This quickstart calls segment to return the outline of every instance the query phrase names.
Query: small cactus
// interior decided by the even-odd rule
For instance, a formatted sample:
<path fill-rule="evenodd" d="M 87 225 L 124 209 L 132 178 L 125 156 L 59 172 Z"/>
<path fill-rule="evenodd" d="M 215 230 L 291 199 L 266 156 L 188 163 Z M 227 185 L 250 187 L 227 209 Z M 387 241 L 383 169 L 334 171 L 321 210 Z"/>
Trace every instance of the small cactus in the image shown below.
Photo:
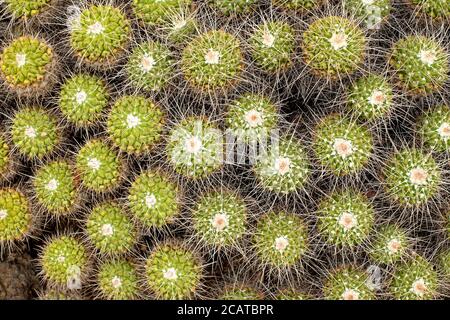
<path fill-rule="evenodd" d="M 3 252 L 3 246 L 11 242 L 23 240 L 30 232 L 32 227 L 33 219 L 29 202 L 25 195 L 21 192 L 19 190 L 6 188 L 0 188 L 0 248 Z"/>
<path fill-rule="evenodd" d="M 172 12 L 168 15 L 167 19 L 161 24 L 160 29 L 162 30 L 163 34 L 167 35 L 167 38 L 172 44 L 179 45 L 185 44 L 187 42 L 198 32 L 198 28 L 199 22 L 195 14 L 191 12 L 191 10 L 182 8 L 178 11 Z"/>
<path fill-rule="evenodd" d="M 392 5 L 390 0 L 344 0 L 343 3 L 345 10 L 358 19 L 362 19 L 366 24 L 369 29 L 376 27 L 378 27 L 380 23 L 386 20 L 390 14 L 392 10 Z"/>
<path fill-rule="evenodd" d="M 324 298 L 328 300 L 375 300 L 375 295 L 374 293 L 367 284 L 368 276 L 365 272 L 353 267 L 345 267 L 334 271 L 329 275 L 323 289 Z"/>
<path fill-rule="evenodd" d="M 400 228 L 395 225 L 388 225 L 383 227 L 377 232 L 372 244 L 369 250 L 369 255 L 373 261 L 379 264 L 391 265 L 401 260 L 405 255 L 407 251 L 408 247 L 408 240 L 406 232 Z"/>
<path fill-rule="evenodd" d="M 97 289 L 101 297 L 110 300 L 133 300 L 139 298 L 140 292 L 139 280 L 136 268 L 133 264 L 124 259 L 118 259 L 114 260 L 109 260 L 101 264 L 98 271 L 96 280 L 97 284 Z"/>
<path fill-rule="evenodd" d="M 190 6 L 193 0 L 168 0 L 164 1 L 154 0 L 132 0 L 132 8 L 135 14 L 145 25 L 150 26 L 159 25 L 165 22 L 173 13 Z"/>
<path fill-rule="evenodd" d="M 47 10 L 51 7 L 52 0 L 4 0 L 6 7 L 7 12 L 11 14 L 15 19 L 29 19 L 38 15 Z"/>
<path fill-rule="evenodd" d="M 435 151 L 440 152 L 446 152 L 450 151 L 450 108 L 445 105 L 441 105 L 435 107 L 431 110 L 425 113 L 421 118 L 419 122 L 419 129 L 418 127 L 419 134 L 424 144 L 428 147 Z"/>

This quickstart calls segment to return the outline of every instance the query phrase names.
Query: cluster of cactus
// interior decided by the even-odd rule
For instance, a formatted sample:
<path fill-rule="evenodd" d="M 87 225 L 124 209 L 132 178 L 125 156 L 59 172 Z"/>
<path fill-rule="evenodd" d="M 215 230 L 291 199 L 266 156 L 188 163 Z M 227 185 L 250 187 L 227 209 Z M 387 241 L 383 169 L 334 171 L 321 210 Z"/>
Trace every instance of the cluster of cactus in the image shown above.
<path fill-rule="evenodd" d="M 33 269 L 42 282 L 34 297 L 41 299 L 220 299 L 255 300 L 264 299 L 299 300 L 443 299 L 448 297 L 450 286 L 450 214 L 448 168 L 450 149 L 450 3 L 446 0 L 408 0 L 400 11 L 401 0 L 218 0 L 36 1 L 0 0 L 1 16 L 7 23 L 0 22 L 0 212 L 0 261 L 19 250 L 27 250 L 36 258 Z"/>

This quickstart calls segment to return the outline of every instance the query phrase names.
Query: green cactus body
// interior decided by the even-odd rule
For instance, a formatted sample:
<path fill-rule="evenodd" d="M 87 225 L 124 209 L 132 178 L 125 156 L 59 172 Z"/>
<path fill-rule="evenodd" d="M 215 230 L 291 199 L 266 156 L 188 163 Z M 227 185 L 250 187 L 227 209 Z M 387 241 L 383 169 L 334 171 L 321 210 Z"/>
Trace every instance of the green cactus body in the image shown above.
<path fill-rule="evenodd" d="M 136 96 L 123 96 L 116 101 L 110 111 L 107 123 L 107 131 L 110 138 L 114 144 L 122 151 L 133 154 L 141 154 L 147 152 L 160 141 L 162 134 L 164 121 L 164 117 L 161 109 L 150 100 L 141 95 Z"/>
<path fill-rule="evenodd" d="M 248 143 L 254 143 L 259 142 L 265 139 L 269 136 L 271 130 L 275 129 L 279 119 L 279 115 L 276 105 L 268 98 L 262 95 L 256 94 L 245 94 L 230 103 L 227 114 L 225 118 L 225 122 L 228 129 L 240 141 Z"/>
<path fill-rule="evenodd" d="M 2 133 L 0 133 L 0 181 L 7 177 L 11 174 L 12 159 L 11 158 L 11 150 L 5 138 L 4 138 Z"/>
<path fill-rule="evenodd" d="M 433 19 L 438 20 L 450 19 L 450 0 L 409 0 L 410 4 L 412 4 L 417 11 Z"/>
<path fill-rule="evenodd" d="M 76 169 L 82 181 L 83 186 L 92 191 L 97 192 L 103 192 L 111 190 L 119 185 L 122 175 L 123 166 L 121 160 L 114 150 L 104 142 L 100 140 L 91 140 L 86 143 L 79 151 L 76 157 Z"/>
<path fill-rule="evenodd" d="M 279 139 L 277 144 L 275 144 L 259 156 L 253 168 L 254 173 L 259 181 L 262 187 L 277 193 L 287 194 L 305 187 L 310 173 L 309 162 L 306 152 L 298 140 L 292 137 L 284 136 Z"/>
<path fill-rule="evenodd" d="M 167 38 L 171 43 L 176 44 L 185 44 L 197 33 L 198 29 L 199 22 L 195 15 L 188 10 L 183 9 L 179 11 L 172 13 L 168 16 L 167 20 L 162 23 L 160 28 L 162 29 L 167 36 Z"/>
<path fill-rule="evenodd" d="M 228 248 L 236 245 L 238 241 L 242 238 L 246 231 L 247 216 L 248 214 L 245 202 L 238 196 L 229 192 L 211 192 L 204 195 L 198 200 L 192 211 L 192 221 L 195 236 L 208 245 L 210 245 L 221 248 L 223 247 Z"/>
<path fill-rule="evenodd" d="M 190 178 L 202 178 L 207 176 L 221 168 L 223 160 L 223 138 L 221 132 L 216 128 L 214 124 L 205 119 L 201 118 L 189 117 L 173 127 L 169 134 L 168 142 L 166 148 L 166 153 L 169 161 L 178 173 Z"/>
<path fill-rule="evenodd" d="M 69 287 L 73 284 L 80 284 L 88 267 L 88 254 L 81 242 L 72 236 L 59 236 L 49 241 L 45 246 L 41 254 L 41 261 L 42 273 L 44 277 L 49 283 L 62 287 Z"/>
<path fill-rule="evenodd" d="M 307 295 L 300 291 L 296 289 L 292 288 L 287 288 L 279 290 L 278 291 L 273 298 L 276 300 L 307 300 L 311 299 Z"/>
<path fill-rule="evenodd" d="M 407 36 L 394 44 L 389 60 L 390 65 L 394 72 L 401 86 L 409 92 L 415 94 L 428 94 L 441 89 L 444 84 L 448 79 L 449 67 L 449 60 L 448 55 L 443 46 L 431 38 L 420 36 Z"/>
<path fill-rule="evenodd" d="M 440 152 L 446 152 L 450 151 L 450 108 L 445 105 L 441 105 L 436 107 L 430 111 L 426 113 L 421 117 L 418 130 L 422 140 L 426 146 L 431 148 L 432 150 Z"/>
<path fill-rule="evenodd" d="M 346 267 L 335 271 L 330 274 L 324 286 L 323 290 L 324 298 L 328 300 L 375 300 L 375 295 L 374 293 L 367 284 L 368 279 L 368 275 L 364 272 L 358 269 L 350 267 Z"/>
<path fill-rule="evenodd" d="M 133 247 L 137 241 L 137 233 L 131 220 L 125 213 L 123 209 L 119 204 L 112 202 L 105 202 L 94 207 L 87 219 L 86 226 L 86 231 L 89 239 L 94 246 L 101 254 L 114 255 L 119 255 L 129 252 Z"/>
<path fill-rule="evenodd" d="M 25 107 L 16 113 L 12 121 L 11 132 L 12 140 L 15 146 L 21 154 L 30 159 L 41 159 L 50 154 L 56 150 L 61 140 L 61 133 L 57 122 L 57 118 L 50 114 L 42 108 L 38 107 Z"/>
<path fill-rule="evenodd" d="M 279 7 L 286 10 L 293 10 L 301 13 L 310 11 L 319 7 L 324 1 L 325 0 L 271 0 L 271 2 L 274 6 Z"/>
<path fill-rule="evenodd" d="M 0 191 L 0 246 L 5 243 L 17 240 L 23 240 L 29 233 L 32 226 L 32 216 L 28 200 L 20 191 L 14 189 L 2 188 Z"/>
<path fill-rule="evenodd" d="M 431 155 L 422 153 L 420 150 L 412 149 L 405 149 L 393 155 L 384 170 L 385 185 L 386 191 L 389 197 L 400 205 L 409 206 L 417 206 L 425 203 L 437 194 L 439 186 L 441 183 L 441 171 L 437 164 Z"/>
<path fill-rule="evenodd" d="M 388 265 L 393 264 L 401 260 L 405 255 L 408 248 L 408 242 L 406 232 L 398 227 L 394 225 L 387 225 L 379 230 L 376 234 L 375 238 L 369 250 L 369 254 L 373 261 L 380 264 L 384 264 Z"/>
<path fill-rule="evenodd" d="M 440 253 L 440 254 L 438 258 L 439 260 L 439 264 L 440 270 L 445 280 L 450 280 L 450 250 L 448 249 L 447 249 Z"/>
<path fill-rule="evenodd" d="M 145 24 L 149 26 L 160 25 L 166 21 L 170 16 L 172 14 L 190 6 L 193 0 L 162 0 L 164 1 L 156 0 L 133 0 L 132 5 L 133 10 L 135 15 Z"/>
<path fill-rule="evenodd" d="M 107 261 L 101 264 L 97 276 L 97 284 L 98 290 L 101 296 L 109 300 L 133 300 L 138 298 L 140 294 L 139 285 L 139 280 L 136 267 L 128 261 L 123 259 L 113 260 Z"/>
<path fill-rule="evenodd" d="M 361 244 L 369 235 L 372 230 L 374 223 L 374 209 L 372 205 L 363 194 L 357 192 L 352 190 L 335 191 L 320 202 L 317 214 L 318 218 L 318 228 L 323 239 L 329 244 L 337 246 L 345 246 L 350 247 Z"/>
<path fill-rule="evenodd" d="M 221 12 L 226 15 L 240 14 L 247 13 L 251 11 L 252 7 L 257 1 L 258 0 L 209 0 L 210 5 L 215 8 L 216 8 Z"/>
<path fill-rule="evenodd" d="M 243 58 L 239 41 L 236 37 L 226 32 L 218 30 L 213 30 L 202 34 L 193 39 L 182 52 L 181 63 L 181 68 L 184 74 L 185 79 L 194 87 L 202 91 L 213 91 L 219 89 L 225 90 L 231 85 L 239 80 L 240 75 L 243 68 Z"/>
<path fill-rule="evenodd" d="M 433 267 L 427 260 L 420 256 L 412 258 L 413 259 L 398 266 L 394 272 L 393 277 L 389 286 L 389 289 L 396 300 L 425 300 L 432 299 L 436 294 L 438 278 L 437 280 L 437 274 Z"/>
<path fill-rule="evenodd" d="M 14 18 L 28 19 L 34 17 L 47 10 L 51 5 L 52 0 L 5 0 L 7 11 L 11 13 Z"/>
<path fill-rule="evenodd" d="M 334 174 L 340 176 L 357 173 L 362 170 L 368 162 L 373 150 L 373 140 L 370 131 L 363 126 L 358 124 L 354 121 L 337 115 L 332 115 L 324 118 L 320 121 L 315 130 L 313 146 L 314 151 L 319 163 Z"/>
<path fill-rule="evenodd" d="M 41 89 L 46 85 L 50 75 L 54 60 L 53 50 L 43 40 L 30 36 L 23 36 L 13 40 L 9 45 L 4 48 L 0 56 L 0 66 L 1 74 L 8 87 L 14 90 L 26 90 Z"/>
<path fill-rule="evenodd" d="M 60 217 L 68 214 L 74 211 L 78 203 L 80 194 L 77 188 L 77 182 L 71 164 L 63 160 L 48 163 L 39 168 L 36 173 L 33 180 L 33 187 L 38 203 L 56 217 Z"/>
<path fill-rule="evenodd" d="M 326 78 L 336 79 L 345 74 L 351 74 L 363 63 L 365 55 L 366 41 L 363 31 L 350 20 L 340 17 L 331 16 L 319 19 L 312 23 L 303 35 L 303 42 L 302 47 L 306 64 L 310 67 L 313 73 Z"/>
<path fill-rule="evenodd" d="M 298 263 L 305 254 L 308 247 L 308 231 L 306 226 L 300 218 L 296 215 L 283 212 L 270 212 L 263 217 L 258 223 L 253 238 L 253 246 L 256 253 L 261 262 L 275 268 L 288 268 Z"/>
<path fill-rule="evenodd" d="M 129 189 L 128 202 L 130 211 L 140 224 L 148 228 L 153 227 L 160 228 L 173 222 L 179 213 L 179 191 L 177 185 L 160 172 L 154 171 L 145 171 L 138 176 Z"/>
<path fill-rule="evenodd" d="M 179 245 L 167 244 L 161 244 L 155 248 L 151 255 L 147 259 L 145 265 L 145 274 L 147 286 L 154 292 L 156 299 L 176 300 L 193 298 L 201 283 L 200 282 L 202 275 L 202 268 L 198 261 L 197 257 L 190 251 Z"/>
<path fill-rule="evenodd" d="M 272 21 L 258 26 L 255 30 L 250 38 L 250 44 L 253 58 L 258 65 L 265 71 L 270 72 L 278 72 L 290 66 L 293 62 L 296 44 L 295 33 L 291 26 L 285 22 L 277 21 Z"/>
<path fill-rule="evenodd" d="M 368 28 L 371 28 L 377 25 L 381 22 L 385 20 L 390 15 L 392 8 L 391 0 L 344 0 L 343 3 L 345 10 L 354 16 L 355 18 L 364 20 Z"/>
<path fill-rule="evenodd" d="M 101 118 L 102 112 L 107 106 L 109 97 L 105 84 L 101 78 L 86 74 L 79 74 L 67 80 L 62 86 L 59 98 L 59 107 L 62 112 L 68 121 L 78 127 L 88 127 L 98 122 Z"/>
<path fill-rule="evenodd" d="M 231 285 L 227 285 L 224 290 L 224 291 L 219 298 L 219 300 L 261 300 L 263 299 L 263 295 L 255 289 L 253 287 L 238 283 L 238 284 Z"/>
<path fill-rule="evenodd" d="M 123 53 L 129 39 L 131 32 L 130 24 L 122 11 L 118 8 L 106 5 L 92 5 L 81 12 L 79 18 L 72 22 L 70 37 L 70 43 L 75 55 L 82 61 L 95 65 L 106 65 L 113 62 L 119 55 Z"/>
<path fill-rule="evenodd" d="M 347 108 L 358 116 L 365 120 L 372 121 L 384 118 L 392 111 L 393 105 L 393 88 L 385 78 L 377 75 L 368 75 L 370 76 L 363 77 L 357 80 L 347 91 Z"/>

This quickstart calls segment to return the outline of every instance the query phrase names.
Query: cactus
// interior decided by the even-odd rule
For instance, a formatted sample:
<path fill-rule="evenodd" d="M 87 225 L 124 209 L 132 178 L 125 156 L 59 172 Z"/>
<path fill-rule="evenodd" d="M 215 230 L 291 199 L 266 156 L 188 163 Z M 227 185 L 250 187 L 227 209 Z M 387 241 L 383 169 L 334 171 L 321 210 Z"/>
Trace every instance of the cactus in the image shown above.
<path fill-rule="evenodd" d="M 343 0 L 344 9 L 358 19 L 362 19 L 366 24 L 369 29 L 375 28 L 379 28 L 379 24 L 387 19 L 390 14 L 392 10 L 392 5 L 390 0 Z"/>
<path fill-rule="evenodd" d="M 399 83 L 405 90 L 411 94 L 418 94 L 422 95 L 431 93 L 440 90 L 448 79 L 449 67 L 449 57 L 443 46 L 436 40 L 432 38 L 423 36 L 408 36 L 401 39 L 394 44 L 389 59 L 389 63 Z"/>
<path fill-rule="evenodd" d="M 16 241 L 24 240 L 30 232 L 33 226 L 33 218 L 29 202 L 25 195 L 21 192 L 19 190 L 7 188 L 0 188 L 0 248 L 3 252 L 3 245 Z"/>
<path fill-rule="evenodd" d="M 440 271 L 445 281 L 450 279 L 450 251 L 448 248 L 440 253 L 438 257 L 439 261 L 439 265 Z"/>
<path fill-rule="evenodd" d="M 165 20 L 161 25 L 160 28 L 167 37 L 168 41 L 176 45 L 180 45 L 184 44 L 192 38 L 198 31 L 199 22 L 195 14 L 188 9 L 183 8 L 178 11 L 171 12 Z"/>
<path fill-rule="evenodd" d="M 293 288 L 283 288 L 285 289 L 278 290 L 275 295 L 274 298 L 276 300 L 309 300 L 310 298 L 309 296 L 298 290 Z"/>
<path fill-rule="evenodd" d="M 72 290 L 68 290 L 53 288 L 48 288 L 46 291 L 39 293 L 38 299 L 41 300 L 61 301 L 66 300 L 83 300 L 83 297 L 77 292 Z"/>
<path fill-rule="evenodd" d="M 273 73 L 274 72 L 279 72 L 289 67 L 293 63 L 296 44 L 294 29 L 287 23 L 280 21 L 272 21 L 260 25 L 256 27 L 250 38 L 250 44 L 254 61 L 260 66 L 262 70 Z"/>
<path fill-rule="evenodd" d="M 165 22 L 169 18 L 172 13 L 188 7 L 191 5 L 192 0 L 168 0 L 164 1 L 152 0 L 133 0 L 132 5 L 133 11 L 136 16 L 146 25 L 150 26 L 159 25 Z"/>
<path fill-rule="evenodd" d="M 29 19 L 36 16 L 49 9 L 51 5 L 52 0 L 5 0 L 6 10 L 16 19 Z"/>
<path fill-rule="evenodd" d="M 323 289 L 324 298 L 328 300 L 375 300 L 375 295 L 374 293 L 367 284 L 368 276 L 365 272 L 353 267 L 343 267 L 332 272 L 328 277 Z"/>
<path fill-rule="evenodd" d="M 110 300 L 133 300 L 139 298 L 140 294 L 140 289 L 139 280 L 136 268 L 133 264 L 124 259 L 117 259 L 115 260 L 109 260 L 101 264 L 98 271 L 96 280 L 97 284 L 97 289 L 101 297 Z"/>
<path fill-rule="evenodd" d="M 14 174 L 13 167 L 13 158 L 11 153 L 11 149 L 8 143 L 4 134 L 0 132 L 0 182 L 6 179 Z"/>
<path fill-rule="evenodd" d="M 209 0 L 210 5 L 218 10 L 222 13 L 226 15 L 238 14 L 242 14 L 250 12 L 252 8 L 252 6 L 254 6 L 257 1 L 255 0 Z"/>
<path fill-rule="evenodd" d="M 288 10 L 292 10 L 296 11 L 300 13 L 307 13 L 307 12 L 317 8 L 323 3 L 326 2 L 323 0 L 271 0 L 271 3 L 276 7 L 280 7 L 281 9 Z"/>
<path fill-rule="evenodd" d="M 412 5 L 417 13 L 430 18 L 437 20 L 446 20 L 450 19 L 450 0 L 409 0 L 408 3 Z"/>
<path fill-rule="evenodd" d="M 121 151 L 133 154 L 141 154 L 150 150 L 160 141 L 162 133 L 164 121 L 164 117 L 162 112 L 159 107 L 154 104 L 151 100 L 145 98 L 144 96 L 137 95 L 135 96 L 125 96 L 121 97 L 115 102 L 110 111 L 107 122 L 107 128 L 108 136 L 112 141 Z"/>
<path fill-rule="evenodd" d="M 358 173 L 366 166 L 373 152 L 373 139 L 371 133 L 363 126 L 356 123 L 356 121 L 337 115 L 330 115 L 320 120 L 315 129 L 314 136 L 313 147 L 316 157 L 320 164 L 335 175 L 340 176 Z"/>
<path fill-rule="evenodd" d="M 446 152 L 450 151 L 450 110 L 448 106 L 444 105 L 440 105 L 435 107 L 431 110 L 425 113 L 421 118 L 419 122 L 419 126 L 418 131 L 421 138 L 424 144 L 428 147 L 438 152 Z"/>
<path fill-rule="evenodd" d="M 304 33 L 302 45 L 305 63 L 309 66 L 312 72 L 317 75 L 329 79 L 336 79 L 344 75 L 353 73 L 364 61 L 366 46 L 366 39 L 362 30 L 350 20 L 342 17 L 331 16 L 318 19 L 312 23 Z"/>
<path fill-rule="evenodd" d="M 370 249 L 369 250 L 369 255 L 373 261 L 379 264 L 391 265 L 401 260 L 405 255 L 408 248 L 408 240 L 406 232 L 397 226 L 395 225 L 386 225 L 381 228 L 376 234 Z"/>
<path fill-rule="evenodd" d="M 107 89 L 103 80 L 96 76 L 85 74 L 79 74 L 68 79 L 62 86 L 59 97 L 59 108 L 68 121 L 77 127 L 89 127 L 96 123 L 101 119 L 102 111 L 106 108 L 109 96 Z"/>
<path fill-rule="evenodd" d="M 248 285 L 241 283 L 230 284 L 226 285 L 222 293 L 219 298 L 219 300 L 262 300 L 264 295 L 254 288 Z"/>

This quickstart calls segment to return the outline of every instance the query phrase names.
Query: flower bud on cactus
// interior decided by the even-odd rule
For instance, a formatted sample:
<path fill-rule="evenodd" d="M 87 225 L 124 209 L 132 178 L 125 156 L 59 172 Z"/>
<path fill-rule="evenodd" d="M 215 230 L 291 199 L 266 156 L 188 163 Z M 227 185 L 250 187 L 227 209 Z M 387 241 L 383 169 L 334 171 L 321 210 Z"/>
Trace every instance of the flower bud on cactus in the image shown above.
<path fill-rule="evenodd" d="M 431 38 L 423 36 L 407 36 L 394 44 L 389 61 L 390 65 L 400 84 L 404 89 L 413 94 L 427 94 L 435 91 L 439 91 L 448 79 L 449 67 L 449 56 L 442 45 L 435 40 Z"/>
<path fill-rule="evenodd" d="M 446 20 L 450 19 L 450 0 L 409 0 L 408 2 L 414 7 L 415 11 L 421 14 L 436 20 Z"/>
<path fill-rule="evenodd" d="M 92 76 L 87 74 L 80 74 L 68 79 L 63 85 L 60 92 L 59 101 L 59 107 L 62 112 L 68 121 L 77 127 L 87 127 L 97 123 L 100 119 L 103 111 L 107 105 L 109 97 L 105 84 L 102 79 L 96 76 Z"/>
<path fill-rule="evenodd" d="M 133 154 L 141 154 L 148 151 L 160 141 L 162 133 L 164 120 L 162 110 L 151 101 L 143 96 L 138 95 L 136 96 L 123 96 L 116 101 L 110 110 L 107 122 L 107 130 L 109 137 L 116 146 L 122 151 Z"/>
<path fill-rule="evenodd" d="M 310 25 L 303 35 L 303 42 L 302 47 L 306 64 L 310 67 L 313 73 L 319 76 L 329 79 L 337 79 L 346 74 L 350 74 L 357 70 L 364 60 L 366 45 L 366 39 L 362 30 L 350 20 L 342 17 L 330 16 L 324 18 L 318 19 Z"/>
<path fill-rule="evenodd" d="M 152 291 L 157 299 L 177 300 L 184 299 L 190 299 L 194 297 L 196 292 L 201 285 L 202 267 L 194 253 L 180 245 L 164 243 L 157 246 L 145 262 L 145 275 L 146 283 Z"/>
<path fill-rule="evenodd" d="M 323 289 L 324 298 L 328 300 L 371 300 L 375 299 L 375 293 L 367 286 L 368 275 L 364 272 L 358 269 L 351 267 L 346 267 L 332 272 L 328 277 Z"/>
<path fill-rule="evenodd" d="M 391 12 L 392 8 L 391 1 L 389 0 L 344 0 L 343 3 L 345 10 L 355 17 L 356 19 L 360 19 L 364 21 L 369 29 L 373 28 L 383 21 L 387 19 Z"/>
<path fill-rule="evenodd" d="M 223 292 L 219 298 L 219 300 L 263 300 L 263 294 L 259 292 L 251 286 L 246 285 L 242 283 L 235 283 L 230 285 L 226 285 Z"/>
<path fill-rule="evenodd" d="M 408 241 L 406 232 L 398 227 L 394 225 L 388 225 L 383 227 L 377 232 L 372 244 L 369 250 L 369 254 L 372 260 L 378 264 L 383 264 L 388 265 L 393 264 L 401 260 L 405 255 L 407 251 L 408 247 Z"/>
<path fill-rule="evenodd" d="M 6 188 L 0 188 L 0 251 L 3 251 L 3 246 L 9 243 L 22 240 L 29 234 L 32 227 L 32 215 L 28 199 L 18 190 Z"/>
<path fill-rule="evenodd" d="M 34 17 L 47 10 L 51 7 L 52 0 L 4 0 L 6 7 L 7 12 L 11 14 L 15 19 L 28 19 Z"/>
<path fill-rule="evenodd" d="M 192 0 L 167 0 L 163 1 L 155 0 L 133 0 L 132 5 L 133 10 L 135 15 L 145 24 L 149 26 L 159 25 L 163 23 L 167 20 L 171 13 L 176 12 L 191 5 Z"/>
<path fill-rule="evenodd" d="M 250 38 L 250 44 L 253 58 L 258 65 L 265 71 L 270 72 L 278 72 L 290 66 L 293 62 L 296 44 L 295 35 L 294 31 L 290 25 L 281 21 L 273 21 L 258 26 L 255 30 Z"/>
<path fill-rule="evenodd" d="M 253 5 L 258 1 L 255 0 L 209 0 L 210 5 L 215 8 L 216 8 L 221 12 L 226 15 L 239 14 L 247 13 L 252 10 L 251 9 Z"/>
<path fill-rule="evenodd" d="M 301 13 L 305 13 L 314 9 L 318 8 L 324 1 L 325 0 L 271 0 L 271 3 L 276 7 L 278 7 L 285 10 L 293 10 Z"/>
<path fill-rule="evenodd" d="M 436 107 L 430 111 L 425 113 L 421 118 L 419 124 L 419 133 L 424 144 L 429 147 L 433 150 L 440 152 L 446 152 L 450 151 L 450 108 L 445 105 L 441 105 Z"/>
<path fill-rule="evenodd" d="M 100 265 L 96 280 L 97 282 L 97 289 L 101 297 L 110 300 L 131 300 L 139 298 L 140 293 L 139 280 L 136 268 L 133 264 L 123 259 L 111 260 L 104 262 Z"/>

